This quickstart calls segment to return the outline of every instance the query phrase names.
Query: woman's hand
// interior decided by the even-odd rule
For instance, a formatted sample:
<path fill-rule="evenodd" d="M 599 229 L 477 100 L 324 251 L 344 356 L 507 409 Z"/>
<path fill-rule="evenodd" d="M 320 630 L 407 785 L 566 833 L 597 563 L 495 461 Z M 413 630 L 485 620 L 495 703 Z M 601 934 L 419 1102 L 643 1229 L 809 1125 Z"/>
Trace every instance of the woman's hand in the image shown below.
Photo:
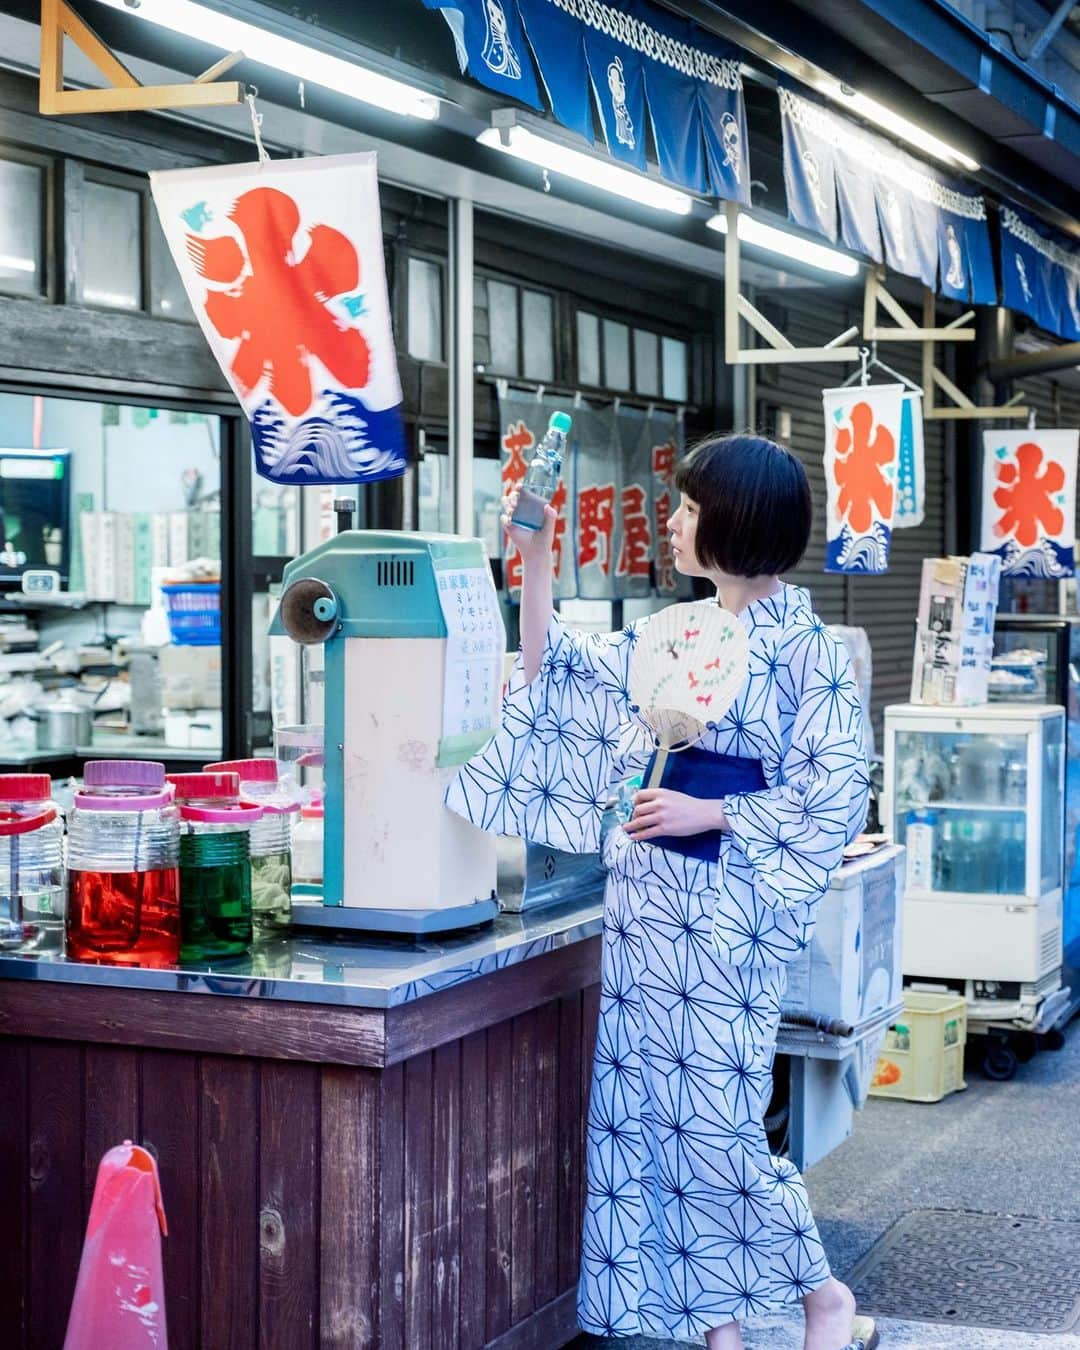
<path fill-rule="evenodd" d="M 652 838 L 665 835 L 684 837 L 718 829 L 726 831 L 728 827 L 722 800 L 704 799 L 661 788 L 641 789 L 633 797 L 633 814 L 623 828 L 633 841 L 647 841 Z"/>
<path fill-rule="evenodd" d="M 532 530 L 512 523 L 512 516 L 517 504 L 518 493 L 515 489 L 502 498 L 503 513 L 501 518 L 503 526 L 511 543 L 521 554 L 526 570 L 537 562 L 551 565 L 553 556 L 554 534 L 558 514 L 550 504 L 545 506 L 545 523 L 541 530 Z"/>

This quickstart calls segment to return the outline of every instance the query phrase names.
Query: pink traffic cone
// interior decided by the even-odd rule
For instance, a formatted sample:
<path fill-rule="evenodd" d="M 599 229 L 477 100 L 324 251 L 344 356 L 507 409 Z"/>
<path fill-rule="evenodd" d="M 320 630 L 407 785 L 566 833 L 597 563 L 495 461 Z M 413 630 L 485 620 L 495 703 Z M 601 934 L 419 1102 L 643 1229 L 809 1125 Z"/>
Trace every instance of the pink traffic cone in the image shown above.
<path fill-rule="evenodd" d="M 168 1350 L 160 1237 L 167 1232 L 156 1162 L 146 1150 L 128 1141 L 108 1151 L 100 1163 L 63 1350 Z"/>

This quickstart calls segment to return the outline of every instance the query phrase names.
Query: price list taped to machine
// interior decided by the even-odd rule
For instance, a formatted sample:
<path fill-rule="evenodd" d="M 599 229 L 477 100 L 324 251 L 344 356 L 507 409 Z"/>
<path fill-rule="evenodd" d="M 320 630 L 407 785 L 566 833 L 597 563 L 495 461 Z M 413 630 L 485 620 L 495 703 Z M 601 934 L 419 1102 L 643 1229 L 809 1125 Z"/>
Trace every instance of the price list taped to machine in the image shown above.
<path fill-rule="evenodd" d="M 433 560 L 441 607 L 447 630 L 443 712 L 443 736 L 439 746 L 438 765 L 444 767 L 462 764 L 479 751 L 499 728 L 501 720 L 502 667 L 506 643 L 505 630 L 492 577 L 488 566 L 464 567 L 437 555 Z"/>

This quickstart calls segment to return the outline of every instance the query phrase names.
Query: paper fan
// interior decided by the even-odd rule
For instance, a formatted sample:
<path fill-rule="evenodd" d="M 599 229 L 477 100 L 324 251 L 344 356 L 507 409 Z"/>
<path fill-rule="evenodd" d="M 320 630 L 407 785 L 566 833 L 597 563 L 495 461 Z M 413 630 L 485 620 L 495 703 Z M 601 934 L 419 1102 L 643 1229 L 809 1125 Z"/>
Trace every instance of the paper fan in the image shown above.
<path fill-rule="evenodd" d="M 672 605 L 652 617 L 644 627 L 633 650 L 629 672 L 630 697 L 639 709 L 638 715 L 654 735 L 658 751 L 647 788 L 659 783 L 669 752 L 694 744 L 705 732 L 707 723 L 721 720 L 747 678 L 749 647 L 746 630 L 735 616 L 713 603 L 697 601 Z"/>

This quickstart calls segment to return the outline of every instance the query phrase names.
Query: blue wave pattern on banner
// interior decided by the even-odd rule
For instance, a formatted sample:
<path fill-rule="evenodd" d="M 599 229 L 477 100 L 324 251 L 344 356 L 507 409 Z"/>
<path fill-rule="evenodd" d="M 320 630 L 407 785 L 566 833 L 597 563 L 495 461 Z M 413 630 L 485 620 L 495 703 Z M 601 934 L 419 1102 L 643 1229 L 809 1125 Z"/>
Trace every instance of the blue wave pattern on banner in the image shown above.
<path fill-rule="evenodd" d="M 274 403 L 267 399 L 250 418 L 258 474 L 282 485 L 297 485 L 366 483 L 400 475 L 405 469 L 407 460 L 400 404 L 378 411 L 367 408 L 363 401 L 339 390 L 323 390 L 321 398 L 323 414 L 312 413 L 290 429 Z"/>
<path fill-rule="evenodd" d="M 541 87 L 556 119 L 592 143 L 594 99 L 610 155 L 638 171 L 646 168 L 648 135 L 653 137 L 662 177 L 688 190 L 749 204 L 750 171 L 744 98 L 737 50 L 691 23 L 641 0 L 609 5 L 600 0 L 422 0 L 427 8 L 441 11 L 455 38 L 460 66 L 479 82 L 535 108 L 542 107 Z"/>
<path fill-rule="evenodd" d="M 1004 303 L 1010 308 L 1027 314 L 1045 331 L 1070 341 L 1080 340 L 1080 250 L 1027 214 L 1004 206 L 1001 213 L 1001 254 Z"/>
<path fill-rule="evenodd" d="M 982 550 L 995 553 L 1002 561 L 1002 574 L 1006 576 L 1057 580 L 1074 576 L 1074 548 L 1063 547 L 1050 540 L 1043 538 L 1033 548 L 1025 549 L 1013 540 L 996 550 Z"/>
<path fill-rule="evenodd" d="M 998 294 L 984 198 L 934 170 L 885 139 L 866 131 L 784 82 L 779 91 L 783 133 L 784 173 L 789 218 L 798 224 L 920 281 L 950 298 L 966 302 L 997 304 Z"/>
<path fill-rule="evenodd" d="M 829 573 L 854 574 L 885 574 L 888 570 L 891 539 L 891 530 L 881 522 L 874 522 L 869 532 L 864 534 L 856 534 L 847 523 L 843 524 L 839 537 L 827 541 L 824 572 Z"/>

